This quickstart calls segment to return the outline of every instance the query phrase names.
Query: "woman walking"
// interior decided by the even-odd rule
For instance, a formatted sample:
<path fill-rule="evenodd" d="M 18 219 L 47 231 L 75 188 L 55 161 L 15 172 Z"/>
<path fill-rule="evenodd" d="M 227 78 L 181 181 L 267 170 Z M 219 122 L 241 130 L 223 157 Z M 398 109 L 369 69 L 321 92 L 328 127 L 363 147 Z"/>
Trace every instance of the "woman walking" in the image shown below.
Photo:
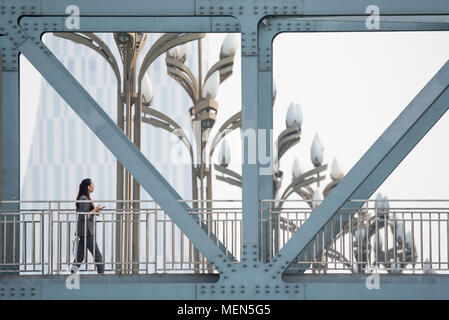
<path fill-rule="evenodd" d="M 77 248 L 77 255 L 74 262 L 74 268 L 72 268 L 71 273 L 77 272 L 84 258 L 88 248 L 94 258 L 97 272 L 102 275 L 104 274 L 104 267 L 103 258 L 101 253 L 95 240 L 94 227 L 94 215 L 106 207 L 95 206 L 92 202 L 76 203 L 77 213 L 78 211 L 77 230 L 78 241 Z M 79 187 L 79 192 L 76 200 L 91 200 L 90 193 L 94 192 L 94 185 L 90 178 L 83 179 Z"/>

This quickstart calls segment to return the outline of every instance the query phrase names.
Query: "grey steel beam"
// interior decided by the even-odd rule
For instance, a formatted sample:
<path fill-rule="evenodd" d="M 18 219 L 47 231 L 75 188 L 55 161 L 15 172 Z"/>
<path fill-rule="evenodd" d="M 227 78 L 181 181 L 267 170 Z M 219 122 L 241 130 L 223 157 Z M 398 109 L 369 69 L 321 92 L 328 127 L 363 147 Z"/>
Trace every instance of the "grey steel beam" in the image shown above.
<path fill-rule="evenodd" d="M 370 274 L 340 275 L 325 275 L 289 276 L 285 285 L 281 288 L 273 288 L 267 293 L 264 289 L 259 293 L 250 293 L 244 296 L 237 289 L 235 293 L 229 293 L 225 295 L 207 292 L 202 293 L 203 284 L 213 285 L 218 279 L 218 275 L 184 275 L 130 276 L 121 276 L 107 275 L 100 279 L 95 276 L 80 276 L 79 289 L 68 290 L 65 285 L 67 276 L 44 277 L 40 276 L 6 276 L 2 278 L 0 289 L 4 289 L 5 295 L 0 296 L 0 300 L 26 299 L 41 300 L 96 299 L 101 300 L 126 299 L 165 300 L 189 300 L 204 299 L 208 300 L 251 299 L 275 300 L 280 299 L 303 300 L 328 299 L 349 300 L 359 299 L 366 300 L 391 299 L 405 300 L 422 299 L 449 299 L 449 275 L 397 275 L 379 274 L 379 289 L 367 289 L 366 282 Z M 10 295 L 19 292 L 23 294 Z M 216 288 L 217 293 L 221 288 Z"/>
<path fill-rule="evenodd" d="M 236 18 L 230 17 L 84 17 L 80 17 L 80 28 L 76 30 L 68 30 L 65 22 L 68 17 L 60 16 L 47 16 L 43 17 L 33 16 L 24 16 L 20 21 L 20 25 L 25 31 L 42 32 L 66 31 L 106 33 L 107 32 L 151 32 L 155 33 L 178 32 L 211 32 L 235 32 L 240 30 L 239 22 Z"/>
<path fill-rule="evenodd" d="M 369 149 L 302 226 L 284 246 L 275 257 L 272 272 L 284 271 L 297 255 L 306 247 L 329 220 L 343 207 L 352 210 L 356 210 L 362 206 L 363 202 L 346 202 L 350 199 L 368 199 L 373 193 L 449 108 L 449 62 L 447 62 L 432 79 Z"/>
<path fill-rule="evenodd" d="M 0 36 L 0 46 L 2 54 L 1 73 L 1 95 L 0 99 L 1 125 L 1 183 L 2 187 L 1 200 L 20 200 L 20 119 L 19 66 L 19 56 L 17 50 L 12 46 L 6 38 Z M 19 263 L 20 243 L 20 214 L 12 214 L 4 215 L 0 213 L 0 263 L 15 264 Z M 2 212 L 19 212 L 19 204 L 3 204 L 1 208 Z M 20 269 L 18 266 L 11 265 L 2 267 L 10 273 Z M 4 242 L 6 238 L 6 247 Z"/>
<path fill-rule="evenodd" d="M 38 45 L 29 37 L 17 47 L 23 53 L 34 66 L 105 145 L 138 181 L 142 186 L 165 211 L 174 222 L 211 263 L 215 263 L 219 270 L 227 269 L 225 262 L 229 262 L 226 256 L 226 250 L 222 245 L 220 249 L 206 233 L 204 223 L 200 228 L 194 216 L 189 216 L 190 208 L 164 178 L 125 135 L 87 92 L 65 68 L 40 40 Z"/>
<path fill-rule="evenodd" d="M 93 1 L 89 0 L 40 0 L 40 15 L 64 15 L 68 6 L 77 5 L 80 9 L 81 15 L 108 16 L 114 15 L 121 16 L 141 16 L 145 15 L 162 16 L 195 16 L 195 0 L 173 0 L 165 1 L 151 0 L 147 1 L 135 0 L 126 1 L 118 0 L 97 0 Z M 14 0 L 8 2 L 12 3 L 23 2 L 23 0 Z"/>
<path fill-rule="evenodd" d="M 449 3 L 444 0 L 429 0 L 425 1 L 415 0 L 348 0 L 344 1 L 326 0 L 229 0 L 172 0 L 168 1 L 158 0 L 145 1 L 135 0 L 129 0 L 125 2 L 120 0 L 98 0 L 94 1 L 86 0 L 40 0 L 40 6 L 35 5 L 41 15 L 64 15 L 67 6 L 75 4 L 79 6 L 82 15 L 114 15 L 141 16 L 145 15 L 162 16 L 178 15 L 185 16 L 192 16 L 201 10 L 204 14 L 219 15 L 229 14 L 231 6 L 234 14 L 238 15 L 241 6 L 243 14 L 253 14 L 255 6 L 263 13 L 266 5 L 268 14 L 284 14 L 285 8 L 296 7 L 299 15 L 365 15 L 366 8 L 371 5 L 376 5 L 381 9 L 381 13 L 386 15 L 407 14 L 429 14 L 440 13 L 449 14 Z M 18 5 L 29 4 L 30 0 L 10 0 L 6 3 Z"/>
<path fill-rule="evenodd" d="M 242 204 L 243 214 L 242 218 L 243 228 L 242 240 L 243 244 L 243 259 L 249 259 L 250 263 L 257 262 L 259 254 L 259 190 L 260 186 L 259 181 L 259 175 L 258 156 L 254 157 L 253 150 L 256 150 L 257 156 L 257 137 L 258 121 L 257 102 L 254 98 L 257 94 L 257 56 L 242 56 L 242 82 L 244 85 L 242 88 L 242 128 L 243 132 L 242 141 Z"/>

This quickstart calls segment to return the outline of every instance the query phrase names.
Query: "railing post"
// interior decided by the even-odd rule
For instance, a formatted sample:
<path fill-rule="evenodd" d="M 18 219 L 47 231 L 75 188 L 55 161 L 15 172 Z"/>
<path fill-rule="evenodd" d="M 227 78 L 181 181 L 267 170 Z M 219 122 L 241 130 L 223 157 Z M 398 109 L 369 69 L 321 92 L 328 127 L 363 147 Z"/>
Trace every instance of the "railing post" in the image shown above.
<path fill-rule="evenodd" d="M 50 275 L 52 274 L 53 252 L 53 225 L 52 208 L 51 201 L 49 201 L 49 205 L 48 224 L 49 222 L 48 231 L 48 274 Z"/>

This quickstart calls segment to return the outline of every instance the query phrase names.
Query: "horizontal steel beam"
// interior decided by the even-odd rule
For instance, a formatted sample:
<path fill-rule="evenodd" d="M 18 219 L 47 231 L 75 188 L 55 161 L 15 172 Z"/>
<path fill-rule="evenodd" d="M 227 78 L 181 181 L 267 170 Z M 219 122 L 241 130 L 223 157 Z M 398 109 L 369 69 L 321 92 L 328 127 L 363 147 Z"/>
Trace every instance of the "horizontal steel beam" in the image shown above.
<path fill-rule="evenodd" d="M 103 16 L 107 15 L 128 16 L 141 16 L 145 15 L 160 16 L 169 15 L 174 16 L 178 15 L 187 16 L 195 16 L 195 0 L 151 0 L 147 1 L 137 0 L 97 0 L 93 1 L 89 0 L 40 0 L 40 15 L 65 15 L 67 6 L 77 5 L 80 9 L 80 15 L 90 15 Z M 7 2 L 15 3 L 19 6 L 23 0 L 13 0 Z"/>
<path fill-rule="evenodd" d="M 440 13 L 449 14 L 449 3 L 445 0 L 348 0 L 344 1 L 326 0 L 293 0 L 289 1 L 281 0 L 226 0 L 172 0 L 168 1 L 160 0 L 143 1 L 139 0 L 98 0 L 94 1 L 88 0 L 40 0 L 39 15 L 64 15 L 67 7 L 74 4 L 79 5 L 82 15 L 132 15 L 136 16 L 149 15 L 172 15 L 193 16 L 203 8 L 205 14 L 218 15 L 225 12 L 224 8 L 220 10 L 220 6 L 233 7 L 234 14 L 239 14 L 239 7 L 245 9 L 242 14 L 254 15 L 253 6 L 259 7 L 262 13 L 265 5 L 269 14 L 284 14 L 284 5 L 296 6 L 299 14 L 304 15 L 364 15 L 367 7 L 374 4 L 379 7 L 383 15 L 402 14 L 431 14 Z M 5 3 L 18 5 L 29 4 L 30 0 L 9 0 Z"/>
<path fill-rule="evenodd" d="M 20 19 L 20 25 L 25 31 L 42 32 L 40 33 L 57 31 L 64 32 L 95 32 L 99 33 L 104 32 L 124 32 L 128 31 L 139 32 L 153 32 L 157 33 L 176 32 L 198 32 L 202 33 L 206 32 L 210 33 L 219 32 L 235 32 L 240 30 L 240 26 L 238 20 L 232 17 L 80 17 L 79 30 L 68 29 L 66 25 L 66 16 L 54 17 L 56 16 L 47 17 L 27 16 Z"/>
<path fill-rule="evenodd" d="M 0 288 L 5 294 L 0 296 L 0 300 L 16 300 L 25 299 L 44 300 L 95 299 L 102 300 L 125 299 L 165 300 L 194 300 L 205 299 L 209 300 L 220 299 L 224 300 L 240 298 L 238 293 L 220 296 L 201 294 L 202 284 L 212 284 L 218 280 L 218 275 L 182 275 L 124 276 L 106 275 L 100 278 L 95 275 L 81 276 L 79 280 L 79 290 L 75 289 L 69 290 L 66 285 L 67 276 L 44 277 L 38 276 L 3 276 Z M 268 294 L 264 289 L 260 294 L 248 295 L 249 299 L 275 300 L 280 299 L 303 300 L 328 299 L 350 300 L 405 299 L 449 299 L 449 275 L 397 275 L 379 274 L 378 289 L 368 289 L 366 283 L 370 274 L 353 274 L 349 275 L 325 275 L 287 276 L 288 293 L 272 290 Z"/>

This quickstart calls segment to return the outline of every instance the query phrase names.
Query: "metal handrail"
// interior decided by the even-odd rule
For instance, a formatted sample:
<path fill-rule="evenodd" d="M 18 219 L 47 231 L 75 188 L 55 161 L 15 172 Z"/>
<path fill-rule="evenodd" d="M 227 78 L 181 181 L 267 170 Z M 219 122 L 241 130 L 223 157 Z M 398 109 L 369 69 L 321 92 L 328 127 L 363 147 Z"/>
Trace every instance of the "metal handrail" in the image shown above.
<path fill-rule="evenodd" d="M 139 204 L 139 208 L 126 211 L 121 209 L 107 208 L 96 215 L 92 213 L 75 211 L 74 202 L 89 204 L 90 200 L 71 201 L 67 200 L 45 201 L 3 201 L 0 217 L 0 234 L 5 236 L 4 244 L 0 249 L 0 257 L 4 257 L 0 264 L 0 273 L 17 272 L 23 275 L 34 274 L 56 275 L 68 274 L 75 258 L 77 239 L 74 235 L 77 225 L 78 216 L 89 215 L 94 219 L 94 242 L 98 243 L 106 273 L 134 274 L 169 273 L 209 273 L 212 267 L 202 254 L 195 259 L 192 244 L 159 206 L 153 200 L 128 201 Z M 217 243 L 222 242 L 236 259 L 240 259 L 241 243 L 235 235 L 241 233 L 241 202 L 237 200 L 220 200 L 215 202 L 220 208 L 196 208 L 187 211 L 195 217 L 199 225 L 212 217 L 209 231 L 215 234 Z M 132 246 L 122 251 L 122 257 L 115 257 L 116 236 L 115 229 L 117 221 L 125 221 L 124 224 L 139 221 L 141 235 L 139 261 L 133 261 Z M 80 272 L 95 273 L 95 264 L 85 245 L 84 256 L 88 256 L 87 264 L 82 262 Z M 121 234 L 120 246 L 125 247 L 130 243 L 126 232 Z M 10 249 L 15 253 L 18 248 L 19 252 L 12 261 L 5 261 Z M 95 200 L 95 203 L 119 203 L 128 202 L 111 200 L 101 201 Z M 18 244 L 10 244 L 16 240 L 16 233 L 21 235 Z M 67 203 L 74 207 L 65 208 Z M 229 209 L 229 203 L 235 207 Z M 227 202 L 227 207 L 221 204 Z M 13 231 L 6 237 L 7 233 Z"/>
<path fill-rule="evenodd" d="M 19 201 L 3 201 L 0 217 L 0 273 L 15 272 L 22 274 L 42 274 L 55 275 L 68 273 L 74 258 L 74 233 L 79 216 L 89 214 L 95 219 L 96 240 L 103 256 L 107 273 L 136 273 L 142 274 L 163 273 L 207 273 L 212 267 L 202 255 L 194 257 L 192 244 L 159 206 L 152 200 L 131 200 L 127 202 L 139 203 L 139 208 L 128 210 L 107 208 L 96 216 L 86 212 L 76 212 L 73 200 L 34 201 L 23 200 Z M 383 272 L 398 273 L 449 273 L 449 206 L 445 205 L 449 200 L 426 199 L 402 200 L 391 199 L 387 208 L 384 200 L 354 200 L 365 201 L 361 209 L 354 211 L 339 211 L 323 228 L 320 236 L 316 236 L 309 246 L 310 250 L 302 252 L 291 265 L 287 272 L 324 272 L 328 273 L 343 272 L 365 272 L 375 265 Z M 260 224 L 269 227 L 269 236 L 260 238 L 262 249 L 269 247 L 270 258 L 274 256 L 310 216 L 314 211 L 302 200 L 287 200 L 288 204 L 281 209 L 272 205 L 276 200 L 261 200 Z M 212 200 L 212 207 L 194 208 L 187 211 L 200 223 L 210 221 L 210 230 L 235 258 L 235 262 L 240 261 L 242 249 L 242 209 L 240 200 Z M 121 221 L 128 223 L 139 222 L 141 234 L 140 241 L 140 259 L 132 262 L 132 253 L 122 249 L 122 257 L 116 257 L 115 225 Z M 83 264 L 82 272 L 95 273 L 95 264 L 89 254 L 88 264 Z M 130 242 L 125 231 L 119 244 L 126 247 Z M 128 201 L 102 200 L 94 203 L 122 203 Z M 91 201 L 80 199 L 79 203 Z M 191 200 L 179 200 L 187 203 Z M 375 240 L 382 237 L 382 242 Z"/>

